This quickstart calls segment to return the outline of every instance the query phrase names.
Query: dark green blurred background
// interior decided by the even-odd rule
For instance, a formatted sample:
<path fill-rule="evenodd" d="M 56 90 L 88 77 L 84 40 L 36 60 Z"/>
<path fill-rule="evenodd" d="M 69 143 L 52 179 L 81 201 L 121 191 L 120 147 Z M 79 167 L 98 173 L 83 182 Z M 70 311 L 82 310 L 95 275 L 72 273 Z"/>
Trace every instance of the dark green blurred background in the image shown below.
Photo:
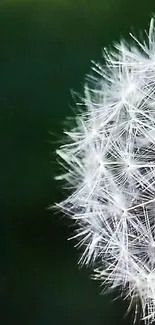
<path fill-rule="evenodd" d="M 90 270 L 78 269 L 77 262 L 80 253 L 72 247 L 74 243 L 66 240 L 72 232 L 71 224 L 68 219 L 45 208 L 60 200 L 65 194 L 58 183 L 53 180 L 53 176 L 57 174 L 58 168 L 54 152 L 58 144 L 55 142 L 62 138 L 63 123 L 65 116 L 73 115 L 73 104 L 70 92 L 71 88 L 79 92 L 82 88 L 85 74 L 90 71 L 90 60 L 101 60 L 101 48 L 118 40 L 121 35 L 128 39 L 128 35 L 131 25 L 136 33 L 140 29 L 147 29 L 151 15 L 155 10 L 155 0 L 65 0 L 15 1 L 0 0 L 0 145 L 1 157 L 0 180 L 0 204 L 1 209 L 0 228 L 0 251 L 1 255 L 0 276 L 0 323 L 4 325 L 11 324 L 32 325 L 78 325 L 99 325 L 132 324 L 133 313 L 123 319 L 127 305 L 121 300 L 112 301 L 115 295 L 101 296 L 99 284 L 90 280 Z"/>

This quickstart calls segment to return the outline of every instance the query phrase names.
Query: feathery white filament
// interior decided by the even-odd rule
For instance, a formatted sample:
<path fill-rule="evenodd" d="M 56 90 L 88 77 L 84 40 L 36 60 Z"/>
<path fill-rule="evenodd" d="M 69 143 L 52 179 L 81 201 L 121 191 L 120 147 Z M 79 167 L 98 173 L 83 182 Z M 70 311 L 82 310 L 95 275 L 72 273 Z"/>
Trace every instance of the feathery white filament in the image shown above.
<path fill-rule="evenodd" d="M 80 113 L 76 118 L 76 127 L 69 132 L 65 132 L 69 139 L 69 143 L 62 145 L 57 152 L 60 157 L 67 172 L 58 179 L 65 179 L 68 186 L 72 188 L 72 194 L 65 200 L 57 205 L 77 223 L 77 231 L 75 237 L 84 249 L 80 263 L 87 264 L 91 263 L 95 271 L 95 277 L 105 281 L 111 288 L 122 287 L 132 301 L 139 296 L 142 306 L 143 318 L 146 323 L 151 324 L 155 319 L 155 35 L 154 20 L 151 19 L 147 42 L 141 43 L 132 35 L 135 43 L 129 46 L 123 41 L 115 46 L 115 50 L 109 53 L 106 49 L 104 57 L 106 63 L 104 68 L 99 64 L 94 65 L 93 69 L 97 77 L 92 76 L 85 86 L 85 94 L 84 103 L 86 110 Z"/>

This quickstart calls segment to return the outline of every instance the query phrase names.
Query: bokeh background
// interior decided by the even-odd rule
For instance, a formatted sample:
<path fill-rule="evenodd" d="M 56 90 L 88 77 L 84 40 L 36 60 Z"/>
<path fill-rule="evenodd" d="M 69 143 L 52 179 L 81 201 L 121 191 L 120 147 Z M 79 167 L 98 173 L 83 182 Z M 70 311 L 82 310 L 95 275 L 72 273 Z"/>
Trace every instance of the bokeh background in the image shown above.
<path fill-rule="evenodd" d="M 99 283 L 95 282 L 90 279 L 91 270 L 78 268 L 77 263 L 79 256 L 79 252 L 73 248 L 73 243 L 67 240 L 73 230 L 70 221 L 65 217 L 46 208 L 63 198 L 65 194 L 60 185 L 52 178 L 58 173 L 55 151 L 62 136 L 63 122 L 66 116 L 73 116 L 74 103 L 69 89 L 81 92 L 83 86 L 85 74 L 90 71 L 90 59 L 101 61 L 102 48 L 111 44 L 122 36 L 128 39 L 128 32 L 132 29 L 138 34 L 139 29 L 147 29 L 150 18 L 155 11 L 155 0 L 131 0 L 26 0 L 0 0 L 0 177 L 0 323 L 4 325 L 10 324 L 31 325 L 99 325 L 132 324 L 133 320 L 133 312 L 124 317 L 127 306 L 126 302 L 120 299 L 115 300 L 116 294 L 100 295 L 103 288 L 99 287 Z"/>

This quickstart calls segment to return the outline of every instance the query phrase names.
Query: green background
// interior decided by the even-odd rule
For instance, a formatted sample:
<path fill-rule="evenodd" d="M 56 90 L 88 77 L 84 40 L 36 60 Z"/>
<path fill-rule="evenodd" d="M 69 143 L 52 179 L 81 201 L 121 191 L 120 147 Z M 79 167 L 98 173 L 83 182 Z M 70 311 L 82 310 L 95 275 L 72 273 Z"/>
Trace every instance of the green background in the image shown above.
<path fill-rule="evenodd" d="M 70 88 L 81 93 L 85 74 L 90 71 L 90 59 L 100 61 L 103 47 L 111 44 L 122 36 L 128 39 L 128 34 L 132 26 L 137 35 L 139 29 L 147 29 L 150 18 L 155 9 L 155 1 L 134 0 L 71 0 L 9 1 L 1 0 L 0 5 L 0 141 L 1 165 L 0 172 L 0 205 L 1 209 L 0 228 L 0 320 L 1 324 L 40 325 L 78 325 L 98 325 L 131 324 L 133 319 L 133 310 L 128 317 L 124 317 L 127 306 L 123 300 L 113 300 L 118 294 L 108 295 L 99 295 L 102 289 L 99 284 L 90 279 L 90 270 L 78 269 L 77 262 L 80 253 L 73 247 L 73 242 L 67 241 L 73 230 L 70 221 L 59 214 L 55 214 L 46 208 L 66 196 L 60 184 L 52 179 L 58 173 L 55 151 L 62 136 L 64 116 L 73 116 L 72 108 L 74 104 L 70 92 Z"/>

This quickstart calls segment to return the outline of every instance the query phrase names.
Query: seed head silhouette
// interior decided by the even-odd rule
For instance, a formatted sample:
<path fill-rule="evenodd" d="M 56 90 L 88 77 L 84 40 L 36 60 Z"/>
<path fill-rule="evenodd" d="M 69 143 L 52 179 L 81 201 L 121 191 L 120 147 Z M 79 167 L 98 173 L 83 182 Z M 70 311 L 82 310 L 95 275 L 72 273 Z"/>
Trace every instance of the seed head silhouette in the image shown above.
<path fill-rule="evenodd" d="M 75 118 L 76 126 L 69 131 L 65 131 L 67 141 L 56 151 L 66 173 L 56 178 L 64 181 L 72 193 L 62 202 L 57 204 L 58 208 L 68 215 L 76 224 L 75 237 L 78 243 L 84 249 L 79 263 L 92 266 L 94 277 L 107 285 L 109 289 L 121 288 L 124 293 L 124 297 L 129 297 L 132 302 L 140 300 L 142 309 L 142 318 L 146 324 L 151 324 L 155 319 L 155 33 L 154 21 L 152 17 L 145 41 L 140 42 L 135 36 L 131 35 L 131 44 L 122 41 L 111 50 L 104 49 L 104 65 L 93 63 L 92 72 L 84 86 L 84 98 L 80 100 L 82 105 Z"/>

